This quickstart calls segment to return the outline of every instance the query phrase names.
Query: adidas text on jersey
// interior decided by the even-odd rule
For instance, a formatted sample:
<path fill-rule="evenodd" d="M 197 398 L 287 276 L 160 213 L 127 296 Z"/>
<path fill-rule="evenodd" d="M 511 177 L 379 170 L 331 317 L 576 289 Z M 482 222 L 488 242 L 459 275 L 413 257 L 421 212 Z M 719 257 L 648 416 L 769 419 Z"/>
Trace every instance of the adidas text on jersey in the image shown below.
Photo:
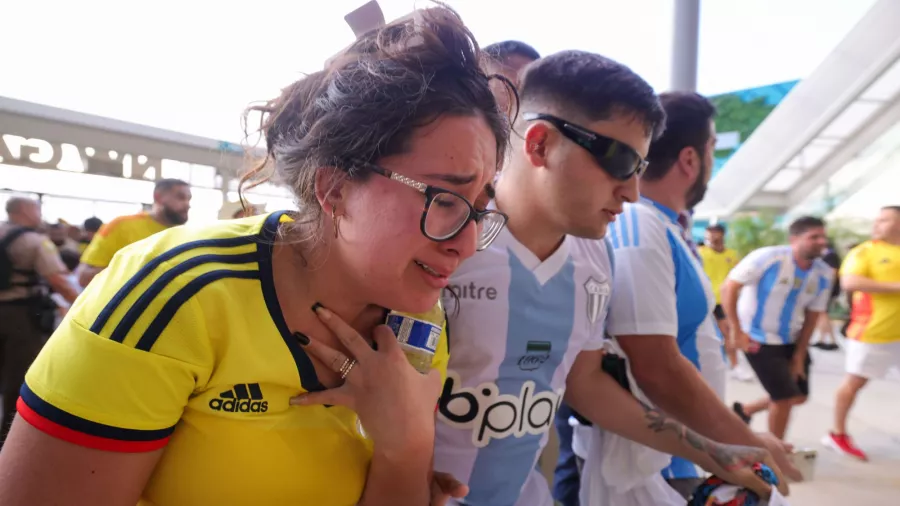
<path fill-rule="evenodd" d="M 263 395 L 260 387 L 258 383 L 240 384 L 234 386 L 233 389 L 220 393 L 218 397 L 210 400 L 209 407 L 216 411 L 235 412 L 245 413 L 249 412 L 258 413 L 265 413 L 268 409 L 268 402 L 263 399 Z"/>

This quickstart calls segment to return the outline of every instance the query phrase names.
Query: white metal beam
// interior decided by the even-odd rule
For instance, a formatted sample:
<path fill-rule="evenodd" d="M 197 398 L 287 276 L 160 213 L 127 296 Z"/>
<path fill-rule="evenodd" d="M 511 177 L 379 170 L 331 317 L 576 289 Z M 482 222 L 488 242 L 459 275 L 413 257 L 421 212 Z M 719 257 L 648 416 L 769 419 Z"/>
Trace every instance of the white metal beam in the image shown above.
<path fill-rule="evenodd" d="M 737 211 L 838 116 L 873 82 L 900 57 L 900 31 L 896 28 L 900 23 L 900 0 L 879 0 L 813 73 L 797 85 L 732 157 L 721 172 L 711 182 L 707 199 L 696 208 L 696 217 L 703 218 L 715 216 L 726 217 Z"/>

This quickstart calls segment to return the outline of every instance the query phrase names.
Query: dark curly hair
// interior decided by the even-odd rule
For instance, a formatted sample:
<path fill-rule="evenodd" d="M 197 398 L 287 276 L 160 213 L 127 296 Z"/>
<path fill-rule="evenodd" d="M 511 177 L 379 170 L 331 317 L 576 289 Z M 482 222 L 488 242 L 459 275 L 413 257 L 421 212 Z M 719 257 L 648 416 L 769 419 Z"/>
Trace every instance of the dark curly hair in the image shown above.
<path fill-rule="evenodd" d="M 324 167 L 339 169 L 347 179 L 365 181 L 371 173 L 359 169 L 364 162 L 377 163 L 381 158 L 406 152 L 415 131 L 445 115 L 482 116 L 496 138 L 498 170 L 502 165 L 508 144 L 509 124 L 505 114 L 499 110 L 481 65 L 487 57 L 457 14 L 449 8 L 441 6 L 417 11 L 412 15 L 366 33 L 353 44 L 328 62 L 324 70 L 311 74 L 284 89 L 280 96 L 261 105 L 251 106 L 243 115 L 246 134 L 249 113 L 259 113 L 259 132 L 265 140 L 266 155 L 241 181 L 240 192 L 267 181 L 274 175 L 276 181 L 289 187 L 299 202 L 300 215 L 291 228 L 303 230 L 297 241 L 321 238 L 322 210 L 315 197 L 315 170 Z"/>

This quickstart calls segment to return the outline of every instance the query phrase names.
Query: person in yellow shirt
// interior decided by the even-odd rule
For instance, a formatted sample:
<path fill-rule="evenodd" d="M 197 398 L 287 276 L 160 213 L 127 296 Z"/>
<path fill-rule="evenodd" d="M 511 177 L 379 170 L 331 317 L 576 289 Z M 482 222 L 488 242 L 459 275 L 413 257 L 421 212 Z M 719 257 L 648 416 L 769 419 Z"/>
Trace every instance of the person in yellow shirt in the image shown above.
<path fill-rule="evenodd" d="M 85 220 L 82 227 L 81 235 L 78 240 L 78 249 L 79 255 L 83 255 L 93 239 L 103 225 L 103 221 L 96 217 L 92 217 Z"/>
<path fill-rule="evenodd" d="M 871 378 L 881 378 L 892 368 L 900 369 L 900 206 L 890 206 L 882 209 L 875 221 L 871 240 L 856 247 L 849 252 L 841 267 L 840 280 L 845 290 L 854 292 L 853 308 L 845 342 L 847 375 L 836 393 L 834 430 L 823 439 L 823 444 L 843 454 L 865 461 L 868 456 L 855 445 L 846 430 L 848 413 L 858 394 Z"/>
<path fill-rule="evenodd" d="M 286 87 L 280 96 L 249 111 L 260 116 L 267 157 L 245 178 L 242 188 L 265 181 L 269 170 L 295 194 L 299 210 L 171 228 L 121 250 L 79 297 L 26 376 L 18 402 L 18 413 L 0 457 L 0 504 L 7 506 L 62 504 L 73 506 L 228 505 L 419 506 L 434 503 L 432 472 L 436 408 L 449 345 L 447 334 L 439 335 L 431 371 L 422 375 L 410 364 L 385 321 L 386 309 L 418 314 L 432 310 L 459 264 L 490 244 L 506 223 L 506 215 L 489 208 L 493 180 L 508 148 L 509 127 L 492 94 L 488 78 L 479 67 L 482 55 L 470 32 L 451 10 L 439 6 L 367 33 L 328 66 Z"/>
<path fill-rule="evenodd" d="M 705 231 L 704 245 L 699 248 L 699 253 L 702 260 L 704 270 L 710 280 L 715 296 L 715 303 L 714 314 L 718 327 L 726 341 L 726 351 L 732 370 L 738 366 L 737 350 L 728 340 L 730 335 L 726 318 L 721 305 L 720 289 L 732 268 L 739 262 L 740 258 L 736 251 L 725 246 L 726 229 L 723 225 L 714 224 L 707 227 Z"/>
<path fill-rule="evenodd" d="M 133 243 L 149 237 L 170 227 L 186 223 L 190 207 L 191 193 L 190 186 L 184 181 L 177 179 L 163 179 L 156 182 L 153 194 L 153 205 L 150 212 L 143 212 L 133 215 L 121 216 L 102 226 L 92 239 L 89 245 L 82 254 L 81 264 L 77 270 L 79 284 L 86 287 L 95 276 L 109 265 L 114 255 L 123 248 Z"/>

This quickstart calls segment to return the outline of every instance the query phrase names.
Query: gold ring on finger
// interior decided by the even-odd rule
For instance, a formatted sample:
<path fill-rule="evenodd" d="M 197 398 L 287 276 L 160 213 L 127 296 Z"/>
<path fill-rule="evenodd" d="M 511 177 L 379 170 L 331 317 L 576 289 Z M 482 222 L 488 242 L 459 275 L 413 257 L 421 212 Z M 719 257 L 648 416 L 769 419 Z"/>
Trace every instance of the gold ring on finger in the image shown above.
<path fill-rule="evenodd" d="M 349 363 L 350 359 L 341 353 L 340 352 L 336 352 L 330 365 L 333 371 L 339 371 Z"/>
<path fill-rule="evenodd" d="M 355 360 L 348 360 L 342 365 L 340 372 L 340 379 L 344 380 L 356 364 L 358 362 Z"/>

